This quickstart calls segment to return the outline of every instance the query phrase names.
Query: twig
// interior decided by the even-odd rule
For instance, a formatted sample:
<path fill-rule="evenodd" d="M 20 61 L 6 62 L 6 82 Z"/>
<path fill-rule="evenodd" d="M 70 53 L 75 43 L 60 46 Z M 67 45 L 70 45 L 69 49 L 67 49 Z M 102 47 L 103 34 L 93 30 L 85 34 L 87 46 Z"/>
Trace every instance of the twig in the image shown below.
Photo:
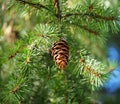
<path fill-rule="evenodd" d="M 23 0 L 15 0 L 23 4 L 27 4 L 34 7 L 38 9 L 42 9 L 41 8 L 45 9 L 49 11 L 52 11 L 50 9 L 43 5 L 38 3 L 34 3 Z"/>
<path fill-rule="evenodd" d="M 66 104 L 68 104 L 68 94 L 66 94 Z"/>
<path fill-rule="evenodd" d="M 8 58 L 8 59 L 12 59 L 13 58 L 17 55 L 18 51 L 18 50 L 13 54 L 11 54 Z"/>
<path fill-rule="evenodd" d="M 70 24 L 75 25 L 88 32 L 97 36 L 98 34 L 99 36 L 99 32 L 91 29 L 86 26 L 80 25 L 73 23 Z"/>
<path fill-rule="evenodd" d="M 97 77 L 101 77 L 101 73 L 98 72 L 92 69 L 90 68 L 92 67 L 86 66 L 84 70 L 85 71 L 87 71 L 91 73 L 95 76 Z"/>
<path fill-rule="evenodd" d="M 106 16 L 102 16 L 98 14 L 94 13 L 71 13 L 67 14 L 63 16 L 62 17 L 62 18 L 66 18 L 72 16 L 82 16 L 80 17 L 84 16 L 88 16 L 91 17 L 95 19 L 100 19 L 108 21 L 112 21 L 118 19 L 116 17 L 112 16 L 108 17 Z"/>
<path fill-rule="evenodd" d="M 8 58 L 9 60 L 13 58 L 19 53 L 20 49 L 22 49 L 27 46 L 23 45 L 19 47 L 15 52 L 16 53 L 11 54 Z"/>
<path fill-rule="evenodd" d="M 84 71 L 87 71 L 91 73 L 92 74 L 97 77 L 101 77 L 102 74 L 92 69 L 90 66 L 86 65 L 85 60 L 84 59 L 80 59 L 80 63 L 84 65 Z"/>
<path fill-rule="evenodd" d="M 61 12 L 59 0 L 54 0 L 54 5 L 56 9 L 56 15 L 60 20 L 62 16 L 61 17 Z"/>
<path fill-rule="evenodd" d="M 67 14 L 61 17 L 64 19 L 68 17 L 75 16 L 79 15 L 78 16 L 80 15 L 83 16 L 85 15 L 81 13 L 71 13 Z"/>
<path fill-rule="evenodd" d="M 21 87 L 18 85 L 19 86 L 15 86 L 12 90 L 11 92 L 15 94 L 19 89 Z"/>
<path fill-rule="evenodd" d="M 64 79 L 64 83 L 66 87 L 65 100 L 66 103 L 64 104 L 68 104 L 69 95 L 68 94 L 68 90 L 67 92 L 68 86 L 67 75 L 66 71 L 63 70 Z"/>
<path fill-rule="evenodd" d="M 86 26 L 79 25 L 79 27 L 89 32 L 90 33 L 94 34 L 95 35 L 99 35 L 99 32 L 95 31 L 91 29 L 90 29 Z"/>
<path fill-rule="evenodd" d="M 108 21 L 112 21 L 118 19 L 113 16 L 108 17 L 106 16 L 102 16 L 95 13 L 91 13 L 90 16 L 94 18 L 102 19 Z"/>

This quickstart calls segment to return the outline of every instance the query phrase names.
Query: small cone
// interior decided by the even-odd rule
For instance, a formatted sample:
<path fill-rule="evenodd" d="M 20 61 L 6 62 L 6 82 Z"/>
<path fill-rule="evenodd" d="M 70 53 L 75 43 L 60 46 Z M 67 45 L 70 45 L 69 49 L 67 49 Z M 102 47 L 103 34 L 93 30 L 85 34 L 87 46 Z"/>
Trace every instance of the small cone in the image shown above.
<path fill-rule="evenodd" d="M 65 69 L 65 67 L 66 67 L 68 63 L 69 53 L 69 47 L 67 43 L 64 39 L 60 39 L 60 41 L 55 43 L 54 44 L 52 48 L 52 55 L 56 64 L 57 64 L 60 69 Z"/>

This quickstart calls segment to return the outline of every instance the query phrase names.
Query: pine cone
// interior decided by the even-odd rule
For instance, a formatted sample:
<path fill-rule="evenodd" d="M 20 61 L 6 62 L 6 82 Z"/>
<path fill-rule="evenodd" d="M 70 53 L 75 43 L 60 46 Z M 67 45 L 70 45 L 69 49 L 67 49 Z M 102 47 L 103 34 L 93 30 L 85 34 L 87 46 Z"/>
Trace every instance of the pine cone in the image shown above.
<path fill-rule="evenodd" d="M 66 41 L 64 40 L 66 39 L 60 39 L 60 41 L 53 44 L 55 45 L 52 47 L 52 55 L 56 64 L 57 64 L 60 69 L 64 69 L 68 63 L 69 53 L 69 47 Z"/>

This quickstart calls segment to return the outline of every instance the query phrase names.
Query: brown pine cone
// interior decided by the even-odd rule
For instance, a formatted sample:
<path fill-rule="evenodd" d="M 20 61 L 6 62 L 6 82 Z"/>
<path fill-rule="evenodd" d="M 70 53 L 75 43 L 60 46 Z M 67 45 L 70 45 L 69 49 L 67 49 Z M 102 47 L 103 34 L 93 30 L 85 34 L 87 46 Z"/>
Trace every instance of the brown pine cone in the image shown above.
<path fill-rule="evenodd" d="M 52 55 L 56 64 L 57 64 L 60 69 L 65 69 L 66 65 L 68 64 L 69 52 L 69 47 L 66 41 L 64 40 L 66 39 L 60 39 L 60 41 L 55 43 L 54 44 L 52 48 Z"/>

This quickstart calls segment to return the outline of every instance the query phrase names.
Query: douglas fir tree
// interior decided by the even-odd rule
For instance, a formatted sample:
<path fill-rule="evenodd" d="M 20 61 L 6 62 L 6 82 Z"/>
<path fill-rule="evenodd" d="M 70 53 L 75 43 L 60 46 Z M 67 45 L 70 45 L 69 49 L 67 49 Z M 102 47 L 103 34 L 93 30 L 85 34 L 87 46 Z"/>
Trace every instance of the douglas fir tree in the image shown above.
<path fill-rule="evenodd" d="M 101 88 L 103 84 L 107 77 L 108 73 L 107 69 L 109 68 L 105 59 L 105 45 L 109 30 L 115 33 L 117 32 L 119 27 L 118 22 L 118 11 L 104 5 L 104 0 L 41 0 L 6 0 L 0 3 L 2 10 L 1 15 L 5 17 L 0 19 L 5 22 L 8 21 L 12 21 L 13 24 L 11 28 L 15 31 L 19 31 L 19 37 L 16 36 L 15 43 L 8 43 L 4 44 L 0 41 L 0 80 L 0 104 L 86 104 L 93 103 L 91 93 Z M 1 34 L 5 34 L 5 28 L 0 31 Z"/>

